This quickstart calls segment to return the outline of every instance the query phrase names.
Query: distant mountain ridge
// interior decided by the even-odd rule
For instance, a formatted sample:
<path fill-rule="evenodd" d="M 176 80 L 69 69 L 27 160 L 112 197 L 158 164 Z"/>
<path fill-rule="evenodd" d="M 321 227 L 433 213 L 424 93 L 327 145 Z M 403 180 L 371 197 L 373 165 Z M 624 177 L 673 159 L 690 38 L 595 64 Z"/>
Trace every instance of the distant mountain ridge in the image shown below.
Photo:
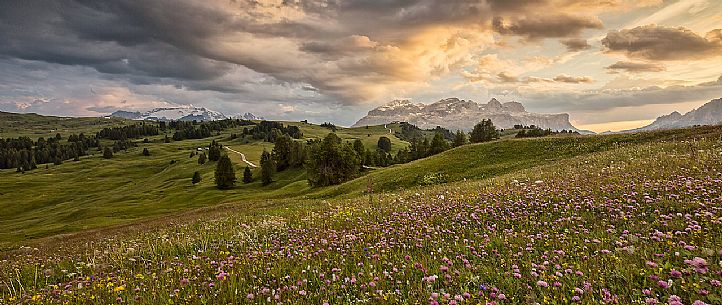
<path fill-rule="evenodd" d="M 263 120 L 263 117 L 259 117 L 249 112 L 242 114 L 238 114 L 230 117 L 220 112 L 203 107 L 196 107 L 192 105 L 176 105 L 178 106 L 159 107 L 145 112 L 120 110 L 113 112 L 110 117 L 116 117 L 134 120 L 144 120 L 167 121 L 175 120 L 180 121 L 207 121 L 220 120 L 229 118 L 251 120 Z"/>
<path fill-rule="evenodd" d="M 518 102 L 512 102 L 502 103 L 493 97 L 487 104 L 480 104 L 470 100 L 463 100 L 456 98 L 447 98 L 428 105 L 422 104 L 415 104 L 407 100 L 396 100 L 372 110 L 351 127 L 356 127 L 405 121 L 423 128 L 432 128 L 439 126 L 452 130 L 471 130 L 473 126 L 483 119 L 490 119 L 499 128 L 509 129 L 517 125 L 535 125 L 541 128 L 556 130 L 567 130 L 580 131 L 570 123 L 568 114 L 564 113 L 558 114 L 542 114 L 527 112 L 522 104 Z"/>
<path fill-rule="evenodd" d="M 714 99 L 698 108 L 688 112 L 683 115 L 676 111 L 666 115 L 658 117 L 654 122 L 646 126 L 634 129 L 626 130 L 621 132 L 633 132 L 680 128 L 689 127 L 699 125 L 716 125 L 722 123 L 722 98 Z"/>

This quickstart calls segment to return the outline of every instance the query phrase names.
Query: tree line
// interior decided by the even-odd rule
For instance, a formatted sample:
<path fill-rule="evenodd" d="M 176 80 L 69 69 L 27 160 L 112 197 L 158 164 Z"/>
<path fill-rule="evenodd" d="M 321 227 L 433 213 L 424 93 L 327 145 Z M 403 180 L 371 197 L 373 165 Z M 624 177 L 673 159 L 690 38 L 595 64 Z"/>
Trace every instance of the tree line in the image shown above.
<path fill-rule="evenodd" d="M 243 128 L 243 136 L 250 135 L 254 139 L 259 139 L 268 142 L 275 142 L 277 138 L 286 135 L 295 139 L 300 139 L 303 135 L 299 127 L 295 126 L 284 126 L 282 123 L 273 121 L 262 121 L 251 128 Z"/>
<path fill-rule="evenodd" d="M 216 134 L 226 129 L 241 126 L 255 125 L 255 123 L 249 120 L 233 119 L 223 119 L 225 120 L 207 121 L 172 121 L 168 122 L 168 126 L 176 130 L 172 137 L 173 140 L 178 141 L 188 139 L 200 139 L 209 137 L 216 133 Z"/>
<path fill-rule="evenodd" d="M 538 137 L 542 137 L 550 135 L 563 134 L 579 134 L 579 132 L 570 130 L 553 131 L 550 129 L 542 129 L 533 125 L 521 130 L 515 135 L 515 138 L 525 138 Z"/>
<path fill-rule="evenodd" d="M 144 121 L 143 123 L 124 126 L 118 127 L 110 127 L 104 128 L 96 134 L 97 139 L 98 138 L 114 140 L 123 140 L 139 138 L 149 136 L 160 135 L 159 127 L 154 124 L 146 124 Z"/>
<path fill-rule="evenodd" d="M 44 164 L 49 163 L 60 164 L 64 161 L 72 159 L 79 160 L 79 157 L 87 155 L 88 148 L 99 147 L 99 140 L 93 136 L 86 136 L 82 133 L 78 135 L 72 134 L 65 143 L 61 142 L 62 138 L 60 134 L 47 139 L 41 137 L 34 141 L 28 137 L 10 138 L 0 138 L 0 169 L 6 169 L 15 168 L 19 171 L 28 171 L 37 168 L 37 164 Z"/>

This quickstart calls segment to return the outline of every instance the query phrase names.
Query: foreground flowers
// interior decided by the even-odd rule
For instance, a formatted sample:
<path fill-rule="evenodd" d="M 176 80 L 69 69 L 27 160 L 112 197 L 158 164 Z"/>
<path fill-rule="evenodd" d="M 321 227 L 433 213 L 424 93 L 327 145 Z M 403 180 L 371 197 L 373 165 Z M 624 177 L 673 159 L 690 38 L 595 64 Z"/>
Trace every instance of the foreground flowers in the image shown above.
<path fill-rule="evenodd" d="M 72 245 L 61 244 L 46 253 L 27 248 L 1 263 L 0 303 L 128 303 L 143 304 L 178 303 L 349 304 L 362 303 L 491 304 L 722 304 L 720 289 L 722 252 L 722 162 L 718 157 L 721 148 L 715 141 L 694 142 L 695 158 L 681 157 L 675 143 L 621 150 L 542 167 L 489 181 L 460 183 L 396 194 L 382 194 L 369 203 L 366 198 L 346 201 L 293 201 L 249 214 L 242 212 L 101 240 L 93 239 Z"/>

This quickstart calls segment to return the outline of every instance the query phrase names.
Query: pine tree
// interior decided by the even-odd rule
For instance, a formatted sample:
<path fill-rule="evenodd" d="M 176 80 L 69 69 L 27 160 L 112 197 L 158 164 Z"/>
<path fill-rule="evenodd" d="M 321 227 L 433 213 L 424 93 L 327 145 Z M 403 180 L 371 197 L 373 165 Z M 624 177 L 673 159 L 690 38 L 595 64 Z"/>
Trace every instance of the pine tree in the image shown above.
<path fill-rule="evenodd" d="M 290 136 L 286 135 L 282 136 L 278 136 L 275 140 L 274 147 L 272 153 L 273 159 L 276 165 L 276 171 L 282 171 L 290 166 L 291 152 L 291 146 L 292 140 Z"/>
<path fill-rule="evenodd" d="M 261 168 L 261 179 L 264 186 L 269 184 L 273 181 L 272 177 L 275 170 L 276 166 L 270 153 L 264 150 L 261 156 L 261 162 L 260 160 Z"/>
<path fill-rule="evenodd" d="M 213 141 L 209 148 L 208 157 L 209 160 L 212 161 L 217 161 L 220 159 L 221 155 L 221 153 L 219 145 L 214 142 L 216 141 Z"/>
<path fill-rule="evenodd" d="M 194 184 L 194 185 L 200 182 L 201 182 L 202 178 L 199 172 L 197 171 L 195 171 L 192 178 L 192 184 Z"/>
<path fill-rule="evenodd" d="M 204 153 L 200 155 L 198 161 L 199 164 L 202 165 L 206 163 L 206 154 Z"/>
<path fill-rule="evenodd" d="M 227 155 L 223 155 L 218 161 L 215 171 L 215 178 L 216 184 L 219 189 L 228 189 L 234 186 L 236 180 L 234 168 L 232 163 L 230 159 Z"/>
<path fill-rule="evenodd" d="M 493 124 L 491 120 L 484 119 L 479 123 L 475 125 L 471 133 L 470 142 L 475 143 L 490 141 L 499 138 L 499 132 Z"/>
<path fill-rule="evenodd" d="M 144 156 L 150 156 L 150 152 L 149 152 L 148 148 L 144 148 L 142 154 Z"/>
<path fill-rule="evenodd" d="M 253 176 L 250 167 L 246 166 L 243 176 L 243 182 L 246 183 L 251 183 L 253 180 Z"/>
<path fill-rule="evenodd" d="M 385 136 L 381 136 L 383 137 L 380 137 L 377 143 L 378 148 L 387 152 L 390 152 L 391 150 L 391 142 L 389 138 Z"/>
<path fill-rule="evenodd" d="M 347 181 L 355 177 L 358 173 L 362 161 L 353 147 L 352 143 L 341 143 L 341 139 L 335 133 L 329 133 L 322 141 L 311 146 L 309 155 L 309 159 L 306 166 L 308 179 L 309 183 L 314 186 L 323 186 L 337 184 Z"/>
<path fill-rule="evenodd" d="M 353 143 L 353 147 L 359 157 L 359 158 L 363 158 L 365 156 L 365 152 L 366 150 L 363 143 L 360 139 L 356 139 Z"/>
<path fill-rule="evenodd" d="M 453 143 L 454 147 L 458 147 L 464 145 L 465 145 L 467 140 L 466 135 L 463 131 L 459 130 L 457 130 L 455 134 L 454 140 Z"/>
<path fill-rule="evenodd" d="M 113 152 L 110 147 L 105 147 L 103 151 L 103 158 L 108 159 L 112 158 L 113 156 Z"/>
<path fill-rule="evenodd" d="M 193 158 L 195 156 L 194 152 L 190 152 L 189 158 Z"/>
<path fill-rule="evenodd" d="M 441 133 L 437 132 L 429 146 L 428 155 L 434 155 L 442 152 L 448 149 L 449 148 L 448 144 Z"/>

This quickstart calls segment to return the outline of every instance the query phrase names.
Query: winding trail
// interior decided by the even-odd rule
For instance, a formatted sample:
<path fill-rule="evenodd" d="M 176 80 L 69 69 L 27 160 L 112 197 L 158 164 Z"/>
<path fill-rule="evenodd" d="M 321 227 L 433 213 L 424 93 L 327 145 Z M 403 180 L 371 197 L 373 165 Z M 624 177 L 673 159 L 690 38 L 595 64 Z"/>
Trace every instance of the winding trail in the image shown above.
<path fill-rule="evenodd" d="M 250 166 L 256 168 L 257 166 L 251 162 L 247 160 L 244 154 L 235 150 L 232 149 L 226 146 L 223 147 L 230 151 L 240 155 L 242 159 L 242 161 L 249 165 Z"/>

